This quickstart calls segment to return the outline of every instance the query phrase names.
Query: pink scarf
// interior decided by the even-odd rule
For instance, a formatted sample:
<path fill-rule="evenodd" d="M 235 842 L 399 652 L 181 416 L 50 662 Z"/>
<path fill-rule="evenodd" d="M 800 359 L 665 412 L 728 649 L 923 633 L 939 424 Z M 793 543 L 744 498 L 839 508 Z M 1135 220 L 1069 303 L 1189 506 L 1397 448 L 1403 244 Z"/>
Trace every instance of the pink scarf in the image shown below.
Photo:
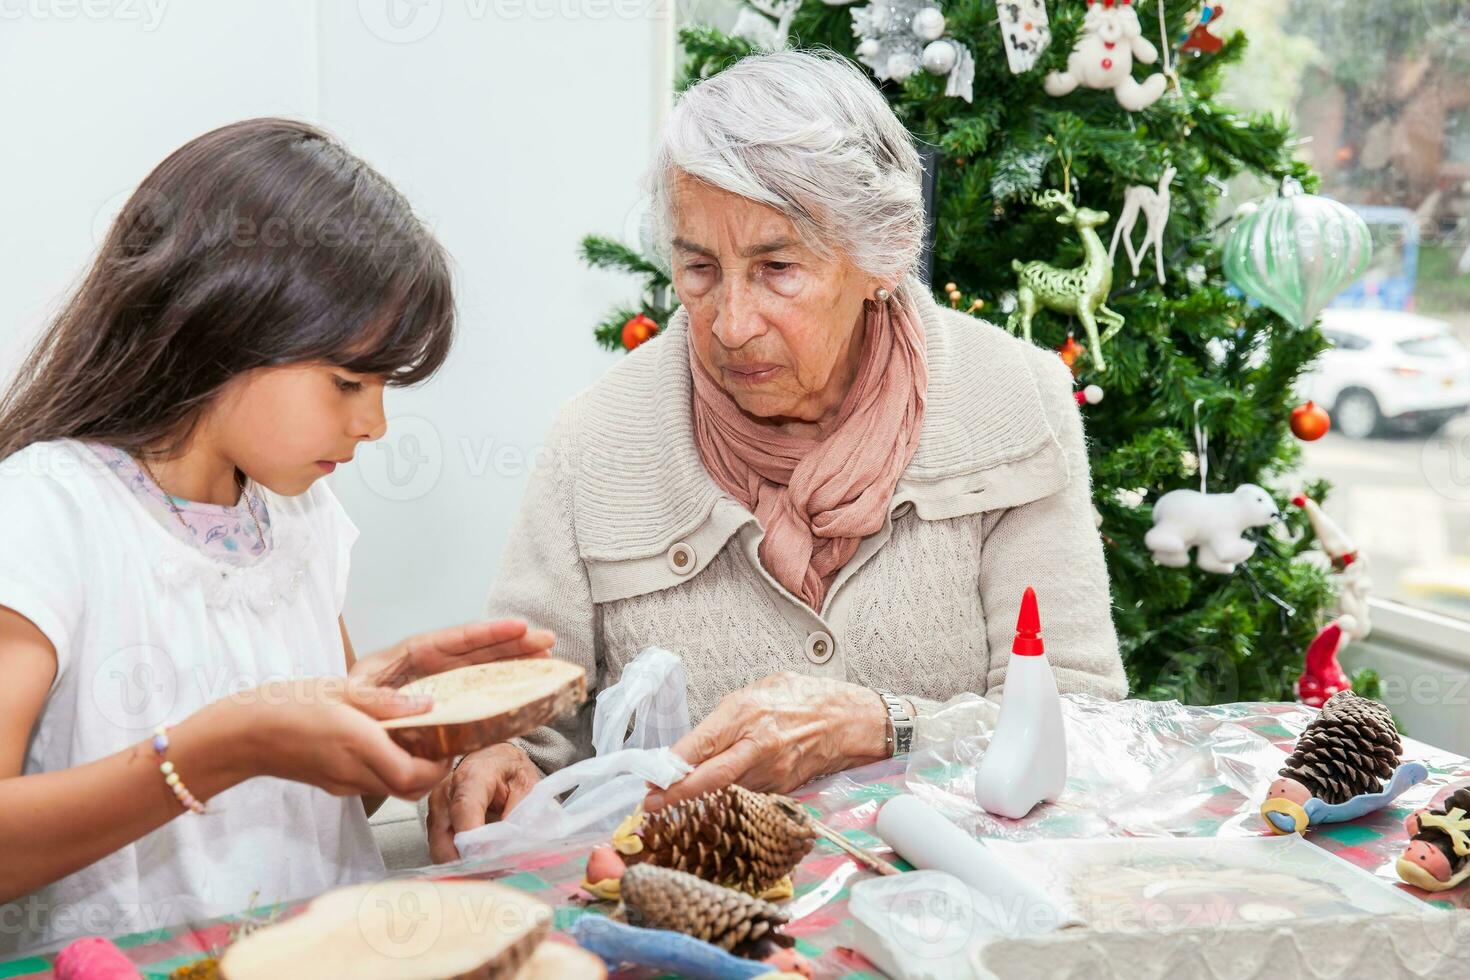
<path fill-rule="evenodd" d="M 771 576 L 819 613 L 837 572 L 855 555 L 861 539 L 882 529 L 898 479 L 916 452 L 925 406 L 927 375 L 923 329 L 896 298 L 882 304 L 866 303 L 866 331 L 863 355 L 854 380 L 841 406 L 836 425 L 824 439 L 793 437 L 747 416 L 696 358 L 691 341 L 694 429 L 701 460 L 717 484 L 755 514 L 765 532 L 758 555 Z"/>

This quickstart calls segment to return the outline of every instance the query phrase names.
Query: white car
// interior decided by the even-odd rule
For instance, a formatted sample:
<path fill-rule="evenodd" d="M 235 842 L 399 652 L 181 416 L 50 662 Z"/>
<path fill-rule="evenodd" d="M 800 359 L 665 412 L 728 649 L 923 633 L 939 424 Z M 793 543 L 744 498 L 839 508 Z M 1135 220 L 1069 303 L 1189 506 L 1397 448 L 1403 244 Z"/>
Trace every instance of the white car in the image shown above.
<path fill-rule="evenodd" d="M 1443 321 L 1404 311 L 1357 309 L 1330 309 L 1324 312 L 1321 328 L 1331 345 L 1298 381 L 1300 397 L 1314 401 L 1329 412 L 1335 430 L 1350 438 L 1366 438 L 1392 427 L 1432 431 L 1470 406 L 1470 352 Z"/>

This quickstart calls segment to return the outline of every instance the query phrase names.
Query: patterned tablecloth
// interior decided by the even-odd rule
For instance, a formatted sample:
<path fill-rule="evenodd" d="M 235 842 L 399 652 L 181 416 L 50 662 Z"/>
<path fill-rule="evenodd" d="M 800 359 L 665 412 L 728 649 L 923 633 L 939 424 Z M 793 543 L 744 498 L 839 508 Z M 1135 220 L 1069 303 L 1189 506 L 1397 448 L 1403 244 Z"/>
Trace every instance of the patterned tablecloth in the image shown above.
<path fill-rule="evenodd" d="M 1354 822 L 1312 828 L 1308 840 L 1433 905 L 1448 909 L 1470 908 L 1470 885 L 1432 895 L 1399 882 L 1393 864 L 1405 846 L 1404 817 L 1416 807 L 1443 799 L 1453 789 L 1470 781 L 1470 760 L 1405 739 L 1405 758 L 1423 760 L 1431 777 L 1388 808 Z M 794 918 L 788 930 L 798 941 L 798 948 L 813 961 L 817 978 L 879 977 L 866 960 L 850 948 L 854 929 L 847 907 L 848 885 L 866 875 L 841 851 L 823 840 L 796 871 L 796 895 L 788 909 Z M 589 902 L 579 889 L 589 845 L 563 847 L 515 857 L 508 867 L 477 861 L 423 870 L 437 876 L 487 877 L 536 895 L 556 908 L 556 929 L 566 929 L 581 916 L 606 912 L 605 906 Z M 819 780 L 794 795 L 854 842 L 884 853 L 887 849 L 872 833 L 877 811 L 885 800 L 905 790 L 906 760 L 900 758 Z M 147 978 L 161 978 L 225 945 L 232 927 L 244 917 L 289 914 L 301 906 L 258 909 L 222 919 L 122 937 L 116 941 Z M 1188 813 L 1181 811 L 1179 798 L 1160 802 L 1170 813 L 1169 825 L 1189 836 L 1257 836 L 1267 833 L 1255 809 L 1259 802 L 1222 783 L 1188 797 Z M 1248 732 L 1286 751 L 1312 715 L 1294 704 L 1234 704 L 1188 711 L 1205 713 L 1225 738 Z M 52 976 L 49 956 L 0 963 L 0 978 Z M 1043 836 L 1064 837 L 1072 824 L 1065 813 L 1039 824 Z M 624 971 L 618 977 L 646 977 L 646 972 Z"/>

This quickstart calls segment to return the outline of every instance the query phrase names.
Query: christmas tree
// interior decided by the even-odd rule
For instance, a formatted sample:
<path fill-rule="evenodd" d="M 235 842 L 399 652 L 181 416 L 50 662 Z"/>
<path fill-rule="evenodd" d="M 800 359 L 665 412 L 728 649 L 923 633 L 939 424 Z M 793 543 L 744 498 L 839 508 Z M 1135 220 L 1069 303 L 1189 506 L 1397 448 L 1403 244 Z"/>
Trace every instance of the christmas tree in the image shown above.
<path fill-rule="evenodd" d="M 1144 31 L 1172 67 L 1163 96 L 1132 112 L 1113 91 L 1082 87 L 1055 98 L 1044 87 L 1048 73 L 1064 71 L 1089 9 L 1083 0 L 1050 3 L 1050 42 L 1029 70 L 1012 73 L 1001 26 L 1032 4 L 962 0 L 942 5 L 941 36 L 973 57 L 973 101 L 953 93 L 953 79 L 911 62 L 878 84 L 921 147 L 933 151 L 936 178 L 931 279 L 938 300 L 1004 325 L 1018 297 L 1018 265 L 1038 259 L 1065 270 L 1086 261 L 1077 223 L 1059 224 L 1058 215 L 1071 207 L 1110 213 L 1096 231 L 1107 244 L 1130 187 L 1158 188 L 1167 170 L 1175 170 L 1161 248 L 1165 282 L 1159 283 L 1152 252 L 1136 274 L 1120 246 L 1105 304 L 1125 322 L 1103 345 L 1104 366 L 1077 318 L 1040 308 L 1032 318 L 1031 339 L 1072 359 L 1079 386 L 1097 385 L 1106 393 L 1101 403 L 1084 406 L 1095 494 L 1112 586 L 1115 619 L 1133 696 L 1198 703 L 1290 699 L 1305 649 L 1326 620 L 1335 590 L 1320 564 L 1299 557 L 1312 545 L 1311 528 L 1288 500 L 1299 491 L 1321 502 L 1329 487 L 1293 481 L 1301 451 L 1290 427 L 1294 381 L 1327 344 L 1315 325 L 1298 326 L 1240 296 L 1222 270 L 1222 242 L 1232 207 L 1221 207 L 1228 183 L 1246 174 L 1278 187 L 1288 176 L 1313 191 L 1314 174 L 1294 158 L 1286 120 L 1238 113 L 1218 101 L 1223 71 L 1245 51 L 1245 36 L 1201 38 L 1199 0 L 1162 0 L 1163 14 L 1151 0 L 1137 13 Z M 1145 544 L 1154 500 L 1174 488 L 1200 489 L 1203 468 L 1209 492 L 1226 493 L 1247 482 L 1268 488 L 1281 510 L 1283 522 L 1254 532 L 1255 554 L 1229 574 L 1157 565 Z M 598 341 L 611 349 L 635 346 L 665 323 L 677 304 L 666 271 L 648 253 L 593 236 L 582 243 L 589 263 L 640 275 L 644 287 L 639 305 L 616 310 L 595 330 Z M 832 49 L 881 70 L 885 53 L 853 30 L 880 3 L 858 8 L 809 3 L 790 17 L 789 45 Z M 684 87 L 759 49 L 753 42 L 706 27 L 681 31 L 686 60 L 679 84 Z M 774 8 L 762 1 L 742 20 L 761 24 Z M 1134 68 L 1140 82 L 1163 63 Z M 941 50 L 936 69 L 956 61 Z"/>

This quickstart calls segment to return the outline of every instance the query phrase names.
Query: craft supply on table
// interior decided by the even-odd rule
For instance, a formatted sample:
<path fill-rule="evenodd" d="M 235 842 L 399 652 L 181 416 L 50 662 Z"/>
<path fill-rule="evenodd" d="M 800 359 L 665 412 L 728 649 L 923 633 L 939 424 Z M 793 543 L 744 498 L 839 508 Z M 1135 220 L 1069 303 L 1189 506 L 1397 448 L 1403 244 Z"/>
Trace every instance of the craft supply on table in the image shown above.
<path fill-rule="evenodd" d="M 1023 870 L 1034 887 L 1045 891 L 1086 929 L 1104 932 L 1150 932 L 1162 929 L 1256 922 L 1280 925 L 1295 921 L 1433 911 L 1397 886 L 1314 845 L 1300 835 L 1231 838 L 1117 838 L 990 843 L 998 857 Z"/>
<path fill-rule="evenodd" d="M 900 795 L 884 803 L 877 816 L 876 833 L 909 863 L 919 868 L 946 872 L 977 891 L 991 907 L 995 916 L 1001 920 L 1017 908 L 1026 912 L 1016 920 L 1022 935 L 1043 934 L 1074 923 L 1075 919 L 1010 864 L 998 856 L 985 844 L 968 835 L 930 805 L 912 795 Z"/>
<path fill-rule="evenodd" d="M 598 915 L 585 915 L 573 924 L 569 933 L 583 948 L 603 958 L 609 965 L 634 964 L 691 980 L 742 980 L 769 975 L 773 968 L 765 963 L 736 956 L 693 937 L 667 930 L 642 928 Z"/>
<path fill-rule="evenodd" d="M 733 785 L 648 813 L 639 805 L 613 834 L 611 848 L 594 850 L 583 886 L 590 893 L 605 899 L 619 898 L 617 858 L 627 867 L 647 863 L 693 874 L 705 880 L 773 900 L 792 895 L 790 872 L 811 850 L 816 834 L 803 810 L 778 797 Z"/>
<path fill-rule="evenodd" d="M 849 907 L 854 920 L 854 947 L 893 980 L 972 980 L 977 974 L 976 962 L 987 942 L 1004 933 L 986 921 L 982 911 L 986 904 L 976 891 L 950 874 L 931 870 L 919 870 L 900 876 L 861 881 L 852 887 Z"/>
<path fill-rule="evenodd" d="M 514 977 L 547 935 L 553 919 L 552 908 L 528 893 L 491 882 L 462 880 L 389 879 L 380 882 L 335 889 L 312 900 L 301 914 L 255 931 L 228 947 L 220 961 L 220 972 L 229 980 L 316 980 L 321 977 L 350 977 L 368 980 L 427 980 L 473 973 L 490 977 Z"/>
<path fill-rule="evenodd" d="M 845 852 L 864 868 L 884 876 L 892 876 L 902 874 L 901 870 L 869 850 L 854 844 L 836 830 L 813 818 L 809 823 L 822 837 Z"/>
<path fill-rule="evenodd" d="M 1401 764 L 1402 742 L 1387 706 L 1345 690 L 1333 695 L 1303 732 L 1269 790 L 1259 812 L 1275 833 L 1303 832 L 1311 824 L 1354 819 L 1390 803 L 1410 787 L 1426 779 L 1429 771 L 1420 763 Z"/>
<path fill-rule="evenodd" d="M 1413 839 L 1396 863 L 1396 871 L 1404 881 L 1431 892 L 1439 892 L 1455 887 L 1470 878 L 1470 787 L 1454 791 L 1440 806 L 1421 808 L 1406 818 L 1405 828 Z"/>
<path fill-rule="evenodd" d="M 141 973 L 133 963 L 111 940 L 97 936 L 90 936 L 73 941 L 56 955 L 55 972 L 57 980 L 141 980 Z"/>
<path fill-rule="evenodd" d="M 781 930 L 789 918 L 777 906 L 734 889 L 715 884 L 691 874 L 649 864 L 641 864 L 628 869 L 621 882 L 621 903 L 617 911 L 618 919 L 640 927 L 669 930 L 689 935 L 741 957 L 763 961 L 780 949 L 793 947 L 795 941 Z"/>
<path fill-rule="evenodd" d="M 974 772 L 999 713 L 997 704 L 968 694 L 936 707 L 916 734 L 913 753 L 821 779 L 791 794 L 803 808 L 852 841 L 891 857 L 872 832 L 884 802 L 905 793 L 917 794 L 1000 855 L 1005 841 L 1035 842 L 1044 862 L 1057 853 L 1059 838 L 1122 837 L 1295 841 L 1345 862 L 1412 900 L 1410 913 L 1345 920 L 1369 925 L 1343 930 L 1330 920 L 1301 918 L 1288 924 L 1246 919 L 1154 936 L 1067 929 L 1020 939 L 999 939 L 985 948 L 986 965 L 1008 979 L 1023 962 L 1034 976 L 1136 976 L 1140 947 L 1159 951 L 1189 977 L 1229 956 L 1287 964 L 1277 976 L 1307 975 L 1293 968 L 1327 947 L 1349 953 L 1342 939 L 1367 939 L 1360 962 L 1388 966 L 1371 975 L 1392 976 L 1401 962 L 1418 974 L 1452 976 L 1469 955 L 1444 946 L 1446 940 L 1470 930 L 1418 925 L 1425 909 L 1470 909 L 1470 882 L 1444 891 L 1426 891 L 1401 882 L 1394 865 L 1409 844 L 1404 819 L 1420 807 L 1441 808 L 1451 793 L 1470 786 L 1470 759 L 1404 737 L 1405 756 L 1423 762 L 1430 776 L 1388 806 L 1349 823 L 1321 826 L 1304 837 L 1269 838 L 1259 811 L 1262 793 L 1317 712 L 1294 703 L 1237 703 L 1209 706 L 1063 695 L 1070 777 L 1064 798 L 1017 821 L 988 814 L 974 802 Z M 875 977 L 877 970 L 854 951 L 860 929 L 852 905 L 867 886 L 913 877 L 875 878 L 820 840 L 794 871 L 795 896 L 780 906 L 792 921 L 785 927 L 821 977 Z M 580 938 L 583 922 L 606 922 L 605 906 L 589 908 L 577 896 L 590 847 L 603 841 L 631 807 L 613 813 L 606 831 L 579 844 L 546 844 L 525 853 L 469 859 L 453 867 L 454 874 L 471 878 L 489 877 L 555 907 L 559 932 Z M 164 925 L 118 940 L 142 973 L 160 978 L 226 947 L 242 919 L 235 916 Z M 8 962 L 0 972 L 8 980 L 51 980 L 53 956 Z M 1158 901 L 1187 895 L 1172 872 Z M 290 915 L 296 907 L 262 907 L 247 920 Z M 1254 916 L 1258 902 L 1235 897 L 1228 906 Z M 627 980 L 650 980 L 648 970 L 627 970 Z M 1176 853 L 1154 867 L 1179 867 Z M 1143 888 L 1166 880 L 1138 875 Z M 620 743 L 627 728 L 610 724 Z M 1409 924 L 1386 931 L 1384 922 Z M 1159 855 L 1134 855 L 1155 862 Z"/>
<path fill-rule="evenodd" d="M 454 669 L 411 682 L 398 689 L 403 696 L 432 696 L 434 705 L 425 713 L 380 721 L 395 742 L 414 755 L 431 759 L 449 758 L 524 735 L 572 711 L 586 699 L 585 669 L 551 657 L 509 659 Z"/>
<path fill-rule="evenodd" d="M 506 818 L 455 834 L 454 845 L 465 859 L 499 861 L 540 848 L 603 841 L 647 796 L 650 784 L 664 789 L 693 771 L 689 763 L 668 747 L 689 731 L 685 672 L 679 657 L 665 650 L 650 646 L 624 667 L 619 681 L 597 694 L 592 723 L 592 740 L 596 755 L 558 770 L 541 779 Z"/>
<path fill-rule="evenodd" d="M 1040 801 L 1054 802 L 1061 796 L 1067 781 L 1066 737 L 1054 674 L 1044 651 L 1035 591 L 1028 585 L 1022 597 L 1012 652 L 1007 668 L 1001 713 L 989 746 L 981 760 L 975 777 L 975 798 L 987 812 L 1011 818 L 1022 818 Z"/>

